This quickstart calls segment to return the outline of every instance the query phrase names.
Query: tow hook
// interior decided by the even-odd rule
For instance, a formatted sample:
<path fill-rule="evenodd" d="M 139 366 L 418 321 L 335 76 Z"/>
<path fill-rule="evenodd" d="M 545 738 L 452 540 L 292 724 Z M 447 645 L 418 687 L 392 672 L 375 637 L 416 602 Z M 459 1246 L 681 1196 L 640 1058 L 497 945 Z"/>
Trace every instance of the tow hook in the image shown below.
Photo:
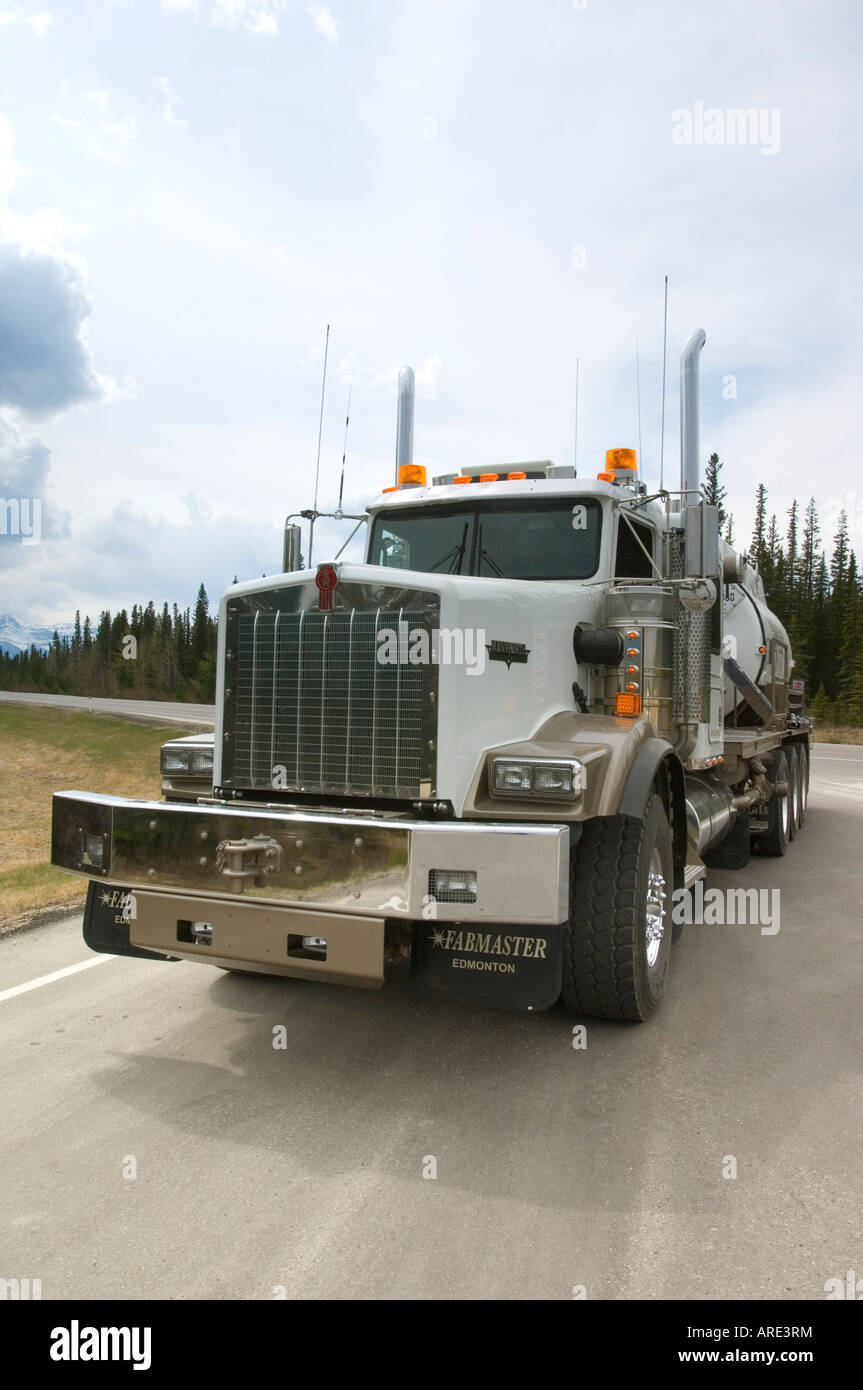
<path fill-rule="evenodd" d="M 238 894 L 242 893 L 248 880 L 253 881 L 255 887 L 265 887 L 268 875 L 279 874 L 283 864 L 283 850 L 280 844 L 270 837 L 259 835 L 254 837 L 219 842 L 216 854 L 216 867 L 218 872 L 230 880 L 231 891 Z"/>

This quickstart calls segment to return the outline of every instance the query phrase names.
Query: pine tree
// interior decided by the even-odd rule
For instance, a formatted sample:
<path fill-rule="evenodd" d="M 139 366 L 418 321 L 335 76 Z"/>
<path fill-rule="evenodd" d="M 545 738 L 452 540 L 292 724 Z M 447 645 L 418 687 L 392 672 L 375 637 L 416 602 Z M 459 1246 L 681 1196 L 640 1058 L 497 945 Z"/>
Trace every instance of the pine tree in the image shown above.
<path fill-rule="evenodd" d="M 706 468 L 705 481 L 701 488 L 705 501 L 709 504 L 717 506 L 720 529 L 724 525 L 727 515 L 724 509 L 724 503 L 726 495 L 726 489 L 721 486 L 719 475 L 723 465 L 719 458 L 718 454 L 714 452 L 709 457 Z"/>
<path fill-rule="evenodd" d="M 755 521 L 751 546 L 750 557 L 753 564 L 759 571 L 763 571 L 766 547 L 766 528 L 767 488 L 762 482 L 757 489 Z"/>

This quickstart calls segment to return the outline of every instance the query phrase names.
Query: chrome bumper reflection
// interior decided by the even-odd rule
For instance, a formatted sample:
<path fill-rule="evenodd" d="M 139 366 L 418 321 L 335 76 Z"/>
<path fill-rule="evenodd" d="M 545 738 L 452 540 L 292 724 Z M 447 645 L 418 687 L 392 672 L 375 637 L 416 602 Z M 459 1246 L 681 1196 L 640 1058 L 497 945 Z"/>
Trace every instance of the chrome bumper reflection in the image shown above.
<path fill-rule="evenodd" d="M 422 821 L 393 816 L 370 817 L 251 807 L 134 801 L 112 796 L 66 791 L 53 795 L 52 863 L 58 868 L 134 888 L 179 889 L 188 894 L 236 901 L 238 896 L 263 902 L 392 918 L 553 924 L 567 916 L 569 829 L 564 825 Z M 438 901 L 429 893 L 440 874 L 476 873 L 476 901 Z"/>

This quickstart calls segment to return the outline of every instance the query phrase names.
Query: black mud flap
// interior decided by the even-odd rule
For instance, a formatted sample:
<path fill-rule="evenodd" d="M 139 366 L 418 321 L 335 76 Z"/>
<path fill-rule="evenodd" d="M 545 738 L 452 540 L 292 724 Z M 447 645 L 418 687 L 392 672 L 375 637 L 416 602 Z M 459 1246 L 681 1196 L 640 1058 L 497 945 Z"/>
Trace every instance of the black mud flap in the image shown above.
<path fill-rule="evenodd" d="M 130 942 L 130 928 L 135 908 L 133 891 L 120 886 L 90 881 L 83 921 L 83 937 L 88 947 L 95 952 L 158 960 L 174 960 L 179 959 L 134 946 Z"/>
<path fill-rule="evenodd" d="M 423 920 L 414 924 L 412 967 L 424 991 L 440 1000 L 476 1006 L 523 1011 L 541 1011 L 553 1005 L 560 996 L 562 959 L 562 926 L 528 927 L 479 924 L 471 926 Z"/>

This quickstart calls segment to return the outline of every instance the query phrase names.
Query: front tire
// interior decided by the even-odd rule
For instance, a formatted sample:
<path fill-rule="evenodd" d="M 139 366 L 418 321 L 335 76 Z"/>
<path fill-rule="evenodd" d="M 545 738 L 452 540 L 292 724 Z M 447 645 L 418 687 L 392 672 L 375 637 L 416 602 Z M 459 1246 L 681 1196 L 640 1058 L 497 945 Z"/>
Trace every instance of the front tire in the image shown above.
<path fill-rule="evenodd" d="M 672 934 L 671 913 L 674 869 L 671 831 L 662 799 L 653 793 L 641 819 L 620 815 L 587 821 L 570 865 L 570 918 L 564 926 L 562 988 L 561 999 L 569 1011 L 582 1016 L 643 1022 L 659 1004 L 665 991 Z"/>

